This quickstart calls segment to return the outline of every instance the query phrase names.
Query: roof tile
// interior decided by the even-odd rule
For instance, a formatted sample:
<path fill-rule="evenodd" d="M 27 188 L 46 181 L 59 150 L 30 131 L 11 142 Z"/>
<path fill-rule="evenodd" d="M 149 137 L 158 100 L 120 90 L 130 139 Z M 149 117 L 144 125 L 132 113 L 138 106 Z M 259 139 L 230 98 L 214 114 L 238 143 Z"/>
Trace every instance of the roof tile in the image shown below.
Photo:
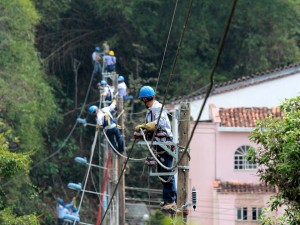
<path fill-rule="evenodd" d="M 256 125 L 257 120 L 263 120 L 267 117 L 271 115 L 278 118 L 283 118 L 283 113 L 281 112 L 279 107 L 268 108 L 266 107 L 258 108 L 260 107 L 252 107 L 248 108 L 242 107 L 240 108 L 219 108 L 219 115 L 221 122 L 220 121 L 220 126 L 225 127 L 256 127 L 257 123 Z"/>
<path fill-rule="evenodd" d="M 263 183 L 253 183 L 237 182 L 239 181 L 233 182 L 216 180 L 214 181 L 213 182 L 213 188 L 218 189 L 216 190 L 220 193 L 274 193 L 276 192 L 275 187 L 268 186 L 267 184 Z"/>

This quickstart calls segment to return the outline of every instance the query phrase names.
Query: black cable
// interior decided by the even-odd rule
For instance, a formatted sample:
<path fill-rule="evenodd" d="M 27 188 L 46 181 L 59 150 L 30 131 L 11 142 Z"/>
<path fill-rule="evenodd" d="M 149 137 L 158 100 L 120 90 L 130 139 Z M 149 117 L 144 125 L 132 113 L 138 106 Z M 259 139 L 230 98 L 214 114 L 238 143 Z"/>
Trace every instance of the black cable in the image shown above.
<path fill-rule="evenodd" d="M 175 4 L 172 17 L 170 26 L 166 42 L 164 51 L 162 60 L 158 76 L 158 79 L 156 84 L 155 91 L 157 91 L 157 88 L 161 74 L 162 69 L 164 62 L 165 57 L 168 45 L 171 32 L 172 29 L 175 16 L 178 3 L 179 0 L 177 0 Z"/>
<path fill-rule="evenodd" d="M 196 121 L 192 130 L 191 135 L 185 148 L 182 154 L 180 159 L 178 160 L 178 164 L 180 163 L 183 157 L 187 152 L 187 150 L 190 144 L 197 126 L 199 122 L 201 116 L 204 109 L 204 107 L 209 96 L 213 87 L 214 83 L 213 79 L 214 77 L 214 73 L 219 62 L 222 51 L 223 51 L 225 40 L 227 36 L 230 26 L 233 16 L 236 7 L 237 1 L 238 0 L 233 0 L 232 3 L 229 16 L 228 16 L 224 32 L 222 36 L 218 50 L 218 51 L 210 76 L 210 82 L 208 90 L 206 93 L 204 100 L 202 104 L 201 109 Z"/>
<path fill-rule="evenodd" d="M 177 48 L 175 57 L 170 74 L 169 73 L 168 82 L 165 91 L 163 100 L 162 105 L 158 119 L 157 125 L 158 124 L 162 114 L 163 108 L 165 104 L 167 94 L 171 81 L 172 76 L 175 70 L 176 66 L 180 51 L 181 51 L 181 47 L 186 29 L 189 19 L 191 15 L 193 0 L 191 0 L 190 3 L 187 16 L 186 17 L 179 41 L 178 47 Z M 156 136 L 158 126 L 157 126 L 154 132 L 151 142 L 151 147 L 152 145 L 154 140 L 155 134 Z"/>
<path fill-rule="evenodd" d="M 129 152 L 128 157 L 127 157 L 122 170 L 117 183 L 111 196 L 109 203 L 103 216 L 100 222 L 100 225 L 101 225 L 104 220 L 109 208 L 110 208 L 111 203 L 116 192 L 121 179 L 123 175 L 125 170 L 130 157 L 133 151 L 133 148 L 135 144 L 137 139 L 135 139 Z M 101 207 L 100 205 L 99 207 Z"/>

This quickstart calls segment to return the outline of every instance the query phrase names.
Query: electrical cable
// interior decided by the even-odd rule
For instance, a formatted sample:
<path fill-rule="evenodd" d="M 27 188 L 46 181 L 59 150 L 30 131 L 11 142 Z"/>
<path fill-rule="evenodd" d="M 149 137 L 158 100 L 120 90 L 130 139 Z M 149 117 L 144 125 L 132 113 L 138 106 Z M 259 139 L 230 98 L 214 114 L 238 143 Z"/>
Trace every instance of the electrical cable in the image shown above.
<path fill-rule="evenodd" d="M 184 23 L 183 29 L 181 33 L 178 46 L 176 52 L 175 58 L 172 66 L 171 71 L 168 77 L 168 81 L 166 86 L 164 95 L 162 105 L 159 116 L 157 122 L 158 120 L 157 124 L 159 124 L 159 121 L 161 117 L 164 105 L 165 105 L 167 93 L 171 82 L 172 76 L 174 73 L 179 55 L 180 51 L 181 51 L 181 47 L 185 33 L 188 22 L 191 14 L 192 8 L 193 0 L 190 0 L 189 8 L 188 9 L 188 13 Z M 157 131 L 157 126 L 156 128 L 151 142 L 151 147 L 154 140 L 154 137 Z"/>
<path fill-rule="evenodd" d="M 119 156 L 123 157 L 123 158 L 127 159 L 127 158 L 132 161 L 142 161 L 146 159 L 147 158 L 136 159 L 138 158 L 130 158 L 122 154 L 114 148 L 114 147 L 110 141 L 104 129 L 103 128 L 103 132 L 108 142 L 114 153 L 115 153 Z"/>
<path fill-rule="evenodd" d="M 192 130 L 190 137 L 188 140 L 188 142 L 177 164 L 179 164 L 183 158 L 183 157 L 187 152 L 188 148 L 190 144 L 201 116 L 204 109 L 204 107 L 209 96 L 213 87 L 214 81 L 213 82 L 214 74 L 214 73 L 219 62 L 221 54 L 223 50 L 225 42 L 230 26 L 233 16 L 236 7 L 237 1 L 238 0 L 232 0 L 232 3 L 229 15 L 227 19 L 225 29 L 221 39 L 216 58 L 211 72 L 209 78 L 210 78 L 210 82 L 209 87 L 206 93 L 204 100 L 197 118 Z"/>
<path fill-rule="evenodd" d="M 80 210 L 83 199 L 86 187 L 87 182 L 89 175 L 89 174 L 91 167 L 93 157 L 94 153 L 95 145 L 96 147 L 96 143 L 98 136 L 98 132 L 99 132 L 96 128 L 94 140 L 92 146 L 91 151 L 90 158 L 88 166 L 87 173 L 83 188 L 82 187 L 82 192 L 83 192 L 81 196 L 80 202 L 78 208 L 78 212 L 79 214 Z"/>
<path fill-rule="evenodd" d="M 162 69 L 164 62 L 165 57 L 170 36 L 173 25 L 174 20 L 177 8 L 178 2 L 178 0 L 177 0 L 175 4 L 172 17 L 171 22 L 169 29 L 169 30 L 166 42 L 164 51 L 162 60 L 159 72 L 157 81 L 155 89 L 156 92 L 157 88 L 161 74 Z"/>
<path fill-rule="evenodd" d="M 128 154 L 128 157 L 125 162 L 122 170 L 117 183 L 112 194 L 111 193 L 111 197 L 106 210 L 105 211 L 105 212 L 100 222 L 100 225 L 101 225 L 104 220 L 109 208 L 110 208 L 110 206 L 112 202 L 113 198 L 115 194 L 121 179 L 123 175 L 125 170 L 130 157 L 133 151 L 133 148 L 135 144 L 136 140 L 135 139 Z"/>
<path fill-rule="evenodd" d="M 140 127 L 140 133 L 141 133 L 146 144 L 148 148 L 148 149 L 152 156 L 159 165 L 163 168 L 167 170 L 171 170 L 175 168 L 175 166 L 171 167 L 167 167 L 161 163 L 157 157 L 155 155 L 148 142 L 146 139 L 145 135 L 142 129 Z"/>

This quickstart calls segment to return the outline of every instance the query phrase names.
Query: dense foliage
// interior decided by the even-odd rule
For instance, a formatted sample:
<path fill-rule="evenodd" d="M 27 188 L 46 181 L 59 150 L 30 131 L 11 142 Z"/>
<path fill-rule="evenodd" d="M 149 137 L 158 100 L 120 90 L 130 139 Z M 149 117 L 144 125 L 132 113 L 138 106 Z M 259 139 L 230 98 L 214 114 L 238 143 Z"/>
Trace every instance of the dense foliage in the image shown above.
<path fill-rule="evenodd" d="M 136 98 L 139 88 L 144 84 L 158 86 L 158 96 L 162 99 L 171 70 L 175 66 L 167 99 L 195 91 L 206 85 L 212 64 L 216 56 L 230 6 L 231 0 L 201 1 L 194 1 L 191 14 L 187 21 L 189 1 L 178 1 L 173 23 L 171 23 L 176 0 L 130 0 L 126 1 L 82 0 L 1 0 L 0 5 L 0 118 L 4 125 L 1 135 L 1 180 L 9 181 L 11 185 L 5 185 L 1 182 L 1 220 L 4 212 L 7 220 L 32 214 L 35 209 L 44 216 L 39 219 L 46 224 L 54 224 L 54 200 L 59 197 L 71 198 L 73 193 L 67 193 L 64 189 L 68 181 L 81 182 L 85 171 L 74 163 L 73 159 L 75 155 L 87 156 L 91 145 L 94 129 L 79 127 L 73 129 L 74 122 L 79 115 L 85 118 L 87 106 L 98 101 L 98 91 L 95 83 L 101 79 L 98 75 L 92 82 L 91 90 L 87 92 L 93 70 L 91 60 L 91 55 L 95 47 L 107 41 L 117 57 L 117 72 L 125 77 L 131 93 Z M 216 74 L 215 81 L 222 81 L 298 62 L 300 38 L 299 26 L 300 16 L 300 2 L 292 0 L 263 0 L 259 1 L 239 0 Z M 126 124 L 127 146 L 131 144 L 131 128 L 138 122 L 142 122 L 143 114 L 135 113 L 144 110 L 144 106 L 135 100 L 127 104 Z M 130 165 L 127 185 L 135 185 L 136 177 L 141 175 L 143 165 Z M 152 181 L 139 184 L 143 187 L 159 185 L 159 181 Z M 179 40 L 185 27 L 181 49 L 177 51 Z M 26 175 L 19 179 L 20 173 L 25 174 L 30 169 L 30 181 Z M 141 193 L 130 193 L 134 197 L 142 197 Z M 176 53 L 179 53 L 177 63 L 173 65 Z M 166 39 L 169 35 L 169 41 L 165 52 Z M 80 107 L 87 96 L 86 106 Z M 136 153 L 136 157 L 142 157 L 141 151 Z M 99 175 L 95 175 L 95 180 L 100 179 Z M 161 68 L 163 56 L 164 62 Z"/>
<path fill-rule="evenodd" d="M 277 196 L 271 199 L 271 210 L 273 211 L 282 206 L 287 206 L 285 218 L 291 224 L 300 224 L 300 197 L 299 193 L 300 183 L 299 179 L 300 173 L 299 167 L 300 159 L 300 145 L 299 141 L 300 135 L 300 97 L 296 98 L 290 99 L 282 103 L 281 108 L 284 115 L 283 119 L 270 117 L 263 121 L 260 121 L 256 129 L 250 134 L 250 140 L 260 145 L 256 150 L 252 150 L 251 156 L 253 161 L 255 159 L 260 167 L 258 174 L 261 180 L 269 185 L 278 187 Z"/>

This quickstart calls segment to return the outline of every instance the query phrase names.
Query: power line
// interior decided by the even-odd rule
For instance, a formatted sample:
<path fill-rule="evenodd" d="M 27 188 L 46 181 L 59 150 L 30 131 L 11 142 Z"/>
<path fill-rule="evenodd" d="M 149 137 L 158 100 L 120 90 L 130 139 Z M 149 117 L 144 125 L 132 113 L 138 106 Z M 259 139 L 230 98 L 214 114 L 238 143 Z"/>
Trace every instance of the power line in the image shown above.
<path fill-rule="evenodd" d="M 196 121 L 193 127 L 190 137 L 186 146 L 180 159 L 179 159 L 177 164 L 179 164 L 183 158 L 184 155 L 187 154 L 187 151 L 192 139 L 201 116 L 204 109 L 204 107 L 209 96 L 213 87 L 214 82 L 213 80 L 215 71 L 220 59 L 221 54 L 223 50 L 225 42 L 233 16 L 236 7 L 237 1 L 238 0 L 233 0 L 232 3 L 230 10 L 229 16 L 227 20 L 224 32 L 222 36 L 215 61 L 213 65 L 211 73 L 209 77 L 210 79 L 209 87 L 207 91 L 198 116 Z"/>
<path fill-rule="evenodd" d="M 164 51 L 162 60 L 159 72 L 157 81 L 155 89 L 156 92 L 157 88 L 161 74 L 162 69 L 164 62 L 166 52 L 169 41 L 170 36 L 173 25 L 174 20 L 175 16 L 178 3 L 178 0 L 177 0 L 175 4 L 172 17 L 171 22 L 169 29 L 168 36 L 166 42 Z"/>
<path fill-rule="evenodd" d="M 117 189 L 123 175 L 125 170 L 130 157 L 133 151 L 133 148 L 136 142 L 136 139 L 133 143 L 131 148 L 128 154 L 128 157 L 127 157 L 120 175 L 117 183 L 115 186 L 113 193 L 112 192 L 111 197 L 106 210 L 100 222 L 100 225 L 101 225 L 104 220 L 109 208 L 110 208 L 110 206 L 112 202 L 112 201 Z"/>

